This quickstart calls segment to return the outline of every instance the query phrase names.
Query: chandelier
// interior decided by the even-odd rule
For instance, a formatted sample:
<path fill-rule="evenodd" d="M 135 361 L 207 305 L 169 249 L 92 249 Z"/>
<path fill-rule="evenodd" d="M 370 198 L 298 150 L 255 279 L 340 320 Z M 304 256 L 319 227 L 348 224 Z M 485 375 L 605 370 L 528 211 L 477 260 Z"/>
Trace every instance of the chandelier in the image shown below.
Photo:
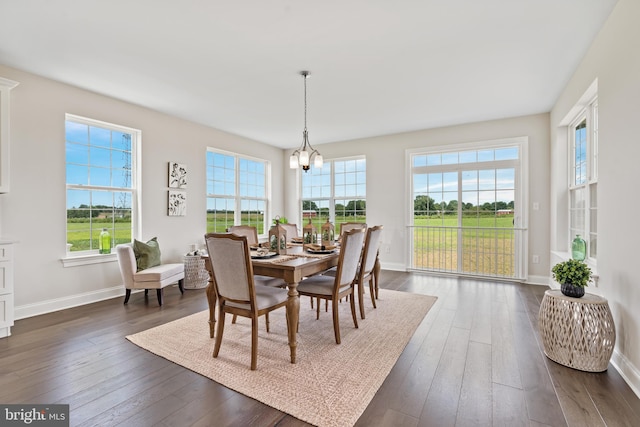
<path fill-rule="evenodd" d="M 300 148 L 294 151 L 290 157 L 290 168 L 297 169 L 300 165 L 305 172 L 309 170 L 310 166 L 310 161 L 313 156 L 314 160 L 314 166 L 320 169 L 323 165 L 323 157 L 317 150 L 312 147 L 308 139 L 307 122 L 307 93 L 306 80 L 310 74 L 309 71 L 302 71 L 299 73 L 303 76 L 304 82 L 304 121 L 303 140 Z"/>

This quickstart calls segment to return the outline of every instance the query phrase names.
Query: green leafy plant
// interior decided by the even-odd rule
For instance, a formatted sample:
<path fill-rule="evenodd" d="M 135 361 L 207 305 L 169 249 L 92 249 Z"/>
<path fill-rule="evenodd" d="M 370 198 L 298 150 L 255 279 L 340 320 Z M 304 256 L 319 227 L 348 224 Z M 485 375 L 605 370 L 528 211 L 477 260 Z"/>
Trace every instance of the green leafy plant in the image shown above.
<path fill-rule="evenodd" d="M 288 219 L 286 217 L 282 216 L 283 217 L 277 216 L 272 220 L 273 225 L 275 225 L 277 220 L 281 224 L 286 224 L 288 223 Z"/>
<path fill-rule="evenodd" d="M 591 280 L 592 276 L 592 271 L 587 265 L 587 264 L 579 260 L 569 259 L 569 260 L 558 263 L 552 267 L 553 278 L 560 284 L 569 284 L 580 287 L 586 287 Z"/>

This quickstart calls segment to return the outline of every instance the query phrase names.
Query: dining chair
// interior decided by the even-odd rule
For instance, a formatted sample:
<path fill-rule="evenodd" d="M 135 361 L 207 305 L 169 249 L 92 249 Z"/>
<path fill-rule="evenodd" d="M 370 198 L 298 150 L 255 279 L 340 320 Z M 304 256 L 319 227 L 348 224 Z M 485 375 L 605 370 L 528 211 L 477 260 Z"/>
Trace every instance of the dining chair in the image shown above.
<path fill-rule="evenodd" d="M 300 282 L 297 288 L 299 294 L 308 296 L 312 298 L 331 300 L 332 306 L 334 335 L 337 344 L 341 343 L 340 336 L 339 319 L 338 312 L 340 299 L 349 296 L 353 321 L 355 328 L 358 328 L 354 296 L 354 283 L 356 278 L 356 274 L 362 251 L 363 243 L 365 234 L 363 229 L 354 229 L 349 231 L 345 232 L 341 246 L 335 277 L 323 275 L 318 275 L 312 276 Z M 319 316 L 319 308 L 320 304 L 317 304 L 317 319 Z"/>
<path fill-rule="evenodd" d="M 227 232 L 229 232 L 241 236 L 246 236 L 247 238 L 248 245 L 258 245 L 258 235 L 256 226 L 242 225 L 235 225 L 227 228 Z"/>
<path fill-rule="evenodd" d="M 366 235 L 361 257 L 361 261 L 358 267 L 355 284 L 357 288 L 360 314 L 362 319 L 365 319 L 364 305 L 363 301 L 364 297 L 364 289 L 365 283 L 369 283 L 369 289 L 371 296 L 373 307 L 377 308 L 375 300 L 377 295 L 376 284 L 374 280 L 374 271 L 377 260 L 383 226 L 379 225 L 373 227 L 367 228 Z M 337 271 L 335 267 L 322 273 L 324 275 L 335 277 Z"/>
<path fill-rule="evenodd" d="M 219 308 L 217 335 L 214 348 L 213 357 L 218 357 L 223 337 L 226 313 L 251 318 L 251 370 L 255 370 L 257 366 L 258 342 L 258 317 L 264 315 L 268 317 L 268 313 L 282 307 L 286 308 L 288 318 L 291 308 L 288 303 L 288 293 L 286 289 L 255 285 L 249 247 L 246 236 L 239 236 L 232 233 L 209 233 L 204 236 L 209 256 Z"/>
<path fill-rule="evenodd" d="M 247 237 L 247 241 L 249 246 L 257 245 L 259 243 L 257 229 L 255 226 L 243 225 L 238 225 L 234 226 L 227 227 L 227 232 L 240 236 L 244 236 Z M 259 285 L 277 287 L 285 287 L 286 283 L 281 279 L 271 277 L 267 276 L 257 275 L 254 278 L 255 283 Z"/>
<path fill-rule="evenodd" d="M 286 232 L 287 242 L 291 242 L 291 239 L 299 237 L 297 225 L 296 224 L 288 223 L 281 223 L 280 225 L 285 228 Z"/>
<path fill-rule="evenodd" d="M 340 230 L 339 234 L 340 238 L 342 236 L 344 232 L 354 229 L 362 229 L 366 230 L 367 229 L 367 225 L 366 223 L 354 222 L 345 222 L 340 224 Z"/>

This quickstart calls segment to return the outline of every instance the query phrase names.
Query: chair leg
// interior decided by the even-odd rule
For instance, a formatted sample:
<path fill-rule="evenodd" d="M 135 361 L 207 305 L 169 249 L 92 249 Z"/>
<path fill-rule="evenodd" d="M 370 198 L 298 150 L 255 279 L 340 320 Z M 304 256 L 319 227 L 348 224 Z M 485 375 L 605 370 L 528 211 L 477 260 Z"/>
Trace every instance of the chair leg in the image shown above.
<path fill-rule="evenodd" d="M 376 300 L 378 297 L 378 293 L 373 277 L 371 277 L 369 282 L 371 298 L 374 309 L 377 308 L 375 299 Z"/>
<path fill-rule="evenodd" d="M 257 366 L 258 339 L 258 320 L 255 316 L 251 319 L 252 325 L 252 333 L 251 356 L 251 370 L 256 370 Z"/>
<path fill-rule="evenodd" d="M 358 316 L 356 316 L 356 301 L 354 297 L 355 295 L 355 291 L 352 287 L 351 290 L 352 290 L 351 297 L 351 317 L 353 317 L 353 325 L 357 330 L 358 328 Z"/>
<path fill-rule="evenodd" d="M 221 344 L 224 329 L 225 317 L 225 313 L 221 308 L 220 311 L 218 319 L 218 329 L 214 348 L 213 355 L 214 358 L 218 356 Z"/>
<path fill-rule="evenodd" d="M 336 344 L 340 344 L 341 343 L 340 334 L 339 324 L 338 311 L 338 301 L 332 299 L 333 324 L 335 339 L 336 340 Z"/>
<path fill-rule="evenodd" d="M 266 328 L 266 332 L 269 333 L 270 331 L 269 314 L 270 313 L 265 313 Z"/>
<path fill-rule="evenodd" d="M 351 294 L 350 302 L 351 310 L 355 329 L 356 328 L 358 328 L 357 318 L 356 311 L 354 295 L 354 293 Z M 352 290 L 353 292 L 353 287 Z"/>
<path fill-rule="evenodd" d="M 316 320 L 320 319 L 319 318 L 320 312 L 320 302 L 319 297 L 317 301 L 316 308 L 317 311 Z M 312 299 L 313 301 L 313 296 Z"/>
<path fill-rule="evenodd" d="M 232 324 L 235 324 L 237 319 L 237 315 L 235 314 L 234 313 L 232 320 Z"/>
<path fill-rule="evenodd" d="M 365 319 L 364 302 L 363 304 L 364 294 L 363 286 L 359 281 L 357 285 L 358 289 L 358 299 L 359 305 L 360 315 L 362 319 Z M 353 295 L 352 298 L 353 300 Z"/>
<path fill-rule="evenodd" d="M 313 297 L 310 297 L 310 299 L 311 309 L 312 309 L 314 308 Z"/>
<path fill-rule="evenodd" d="M 159 305 L 162 306 L 163 302 L 163 289 L 161 288 L 159 289 L 157 289 L 157 297 Z"/>
<path fill-rule="evenodd" d="M 145 289 L 145 297 L 149 296 L 148 295 L 148 293 L 149 289 Z"/>
<path fill-rule="evenodd" d="M 184 295 L 184 279 L 180 279 L 178 282 L 179 289 L 182 295 L 183 293 Z"/>
<path fill-rule="evenodd" d="M 124 302 L 125 306 L 128 302 L 131 294 L 131 290 L 130 289 L 126 289 L 126 293 Z"/>

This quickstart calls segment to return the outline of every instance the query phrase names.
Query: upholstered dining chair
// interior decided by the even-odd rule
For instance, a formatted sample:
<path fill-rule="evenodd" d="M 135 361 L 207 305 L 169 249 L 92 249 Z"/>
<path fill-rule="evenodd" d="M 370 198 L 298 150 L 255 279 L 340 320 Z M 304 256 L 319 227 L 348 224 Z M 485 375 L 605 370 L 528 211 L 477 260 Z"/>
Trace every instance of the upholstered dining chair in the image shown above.
<path fill-rule="evenodd" d="M 227 228 L 227 232 L 229 232 L 241 236 L 246 236 L 247 238 L 248 245 L 254 245 L 258 244 L 258 235 L 256 226 L 242 225 L 235 225 Z"/>
<path fill-rule="evenodd" d="M 332 304 L 333 324 L 336 343 L 340 345 L 340 332 L 338 312 L 338 304 L 340 299 L 349 296 L 353 321 L 355 328 L 358 328 L 354 296 L 354 283 L 356 278 L 356 274 L 362 251 L 363 243 L 365 234 L 363 229 L 355 229 L 344 233 L 341 245 L 339 258 L 335 277 L 323 275 L 312 276 L 300 282 L 297 288 L 299 294 L 308 296 L 312 298 L 331 300 Z M 319 308 L 320 304 L 318 302 L 317 307 L 317 317 L 319 317 Z"/>
<path fill-rule="evenodd" d="M 248 246 L 256 245 L 259 243 L 257 229 L 255 226 L 243 225 L 239 225 L 235 226 L 227 227 L 227 232 L 240 236 L 244 236 L 247 237 Z M 285 287 L 286 283 L 281 279 L 271 277 L 267 276 L 257 275 L 254 278 L 255 283 L 259 285 L 277 287 Z"/>
<path fill-rule="evenodd" d="M 288 223 L 281 223 L 280 225 L 285 228 L 286 232 L 287 242 L 291 242 L 291 239 L 299 237 L 297 225 L 296 224 Z"/>
<path fill-rule="evenodd" d="M 251 370 L 255 370 L 257 366 L 258 344 L 258 318 L 263 315 L 267 316 L 269 312 L 285 306 L 288 318 L 290 308 L 288 304 L 288 293 L 286 289 L 255 285 L 252 266 L 247 238 L 230 233 L 207 233 L 205 237 L 206 246 L 209 254 L 219 309 L 217 334 L 214 348 L 213 357 L 218 357 L 223 337 L 226 313 L 251 318 Z"/>
<path fill-rule="evenodd" d="M 362 319 L 365 319 L 364 305 L 363 301 L 364 297 L 364 289 L 365 283 L 368 283 L 373 307 L 377 308 L 375 300 L 377 293 L 375 286 L 378 284 L 374 282 L 374 270 L 377 260 L 383 226 L 379 225 L 373 227 L 367 228 L 365 240 L 362 252 L 361 261 L 357 271 L 355 284 L 357 288 L 360 314 Z M 325 275 L 335 277 L 337 271 L 335 267 L 323 273 Z"/>
<path fill-rule="evenodd" d="M 345 222 L 340 224 L 340 230 L 339 234 L 340 238 L 342 236 L 344 232 L 349 231 L 353 229 L 362 229 L 366 230 L 367 229 L 367 225 L 366 223 L 354 222 Z"/>

